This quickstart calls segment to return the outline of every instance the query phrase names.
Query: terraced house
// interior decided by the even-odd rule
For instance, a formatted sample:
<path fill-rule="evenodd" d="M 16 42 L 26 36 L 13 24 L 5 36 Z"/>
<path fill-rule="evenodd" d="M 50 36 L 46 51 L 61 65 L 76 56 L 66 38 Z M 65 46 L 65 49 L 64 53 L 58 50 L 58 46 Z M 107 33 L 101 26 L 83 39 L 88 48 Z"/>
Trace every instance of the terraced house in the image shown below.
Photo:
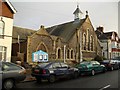
<path fill-rule="evenodd" d="M 102 56 L 108 59 L 113 59 L 111 58 L 119 57 L 120 55 L 120 39 L 117 33 L 113 31 L 114 32 L 104 32 L 104 28 L 102 27 L 98 27 L 96 31 L 95 31 L 97 35 L 99 40 L 100 40 L 101 44 L 101 45 L 103 48 L 102 52 Z"/>
<path fill-rule="evenodd" d="M 101 56 L 102 54 L 102 52 L 100 44 L 95 32 L 87 11 L 85 17 L 82 17 L 82 13 L 78 5 L 77 7 L 73 14 L 74 14 L 74 20 L 72 21 L 57 25 L 48 28 L 44 28 L 44 26 L 40 26 L 42 27 L 32 35 L 28 37 L 27 44 L 27 62 L 32 63 L 32 53 L 41 50 L 47 52 L 49 56 L 49 60 L 53 60 L 58 61 L 58 60 L 66 62 L 79 62 L 83 60 L 83 59 L 87 60 L 91 60 L 92 59 L 98 55 Z"/>
<path fill-rule="evenodd" d="M 11 50 L 12 41 L 12 37 L 13 23 L 14 13 L 15 15 L 16 11 L 14 7 L 12 5 L 8 0 L 0 0 L 0 60 L 5 61 L 6 61 L 10 62 L 11 60 L 11 52 L 12 48 Z"/>

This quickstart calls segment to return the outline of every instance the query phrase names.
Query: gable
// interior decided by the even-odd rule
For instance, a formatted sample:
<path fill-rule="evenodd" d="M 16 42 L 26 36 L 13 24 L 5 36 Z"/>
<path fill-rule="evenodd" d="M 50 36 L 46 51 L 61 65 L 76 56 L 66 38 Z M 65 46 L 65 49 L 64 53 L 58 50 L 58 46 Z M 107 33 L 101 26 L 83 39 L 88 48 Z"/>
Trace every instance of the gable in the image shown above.
<path fill-rule="evenodd" d="M 44 26 L 40 26 L 42 27 L 36 32 L 36 34 L 43 35 L 49 35 L 47 31 L 45 30 Z"/>
<path fill-rule="evenodd" d="M 6 17 L 14 19 L 13 18 L 13 14 L 17 13 L 16 12 L 15 8 L 13 7 L 11 3 L 7 0 L 3 0 L 1 1 L 0 2 L 0 15 Z"/>
<path fill-rule="evenodd" d="M 11 9 L 9 7 L 6 2 L 1 2 L 0 9 L 1 13 L 0 11 L 0 15 L 5 17 L 12 18 L 13 18 L 13 13 Z"/>

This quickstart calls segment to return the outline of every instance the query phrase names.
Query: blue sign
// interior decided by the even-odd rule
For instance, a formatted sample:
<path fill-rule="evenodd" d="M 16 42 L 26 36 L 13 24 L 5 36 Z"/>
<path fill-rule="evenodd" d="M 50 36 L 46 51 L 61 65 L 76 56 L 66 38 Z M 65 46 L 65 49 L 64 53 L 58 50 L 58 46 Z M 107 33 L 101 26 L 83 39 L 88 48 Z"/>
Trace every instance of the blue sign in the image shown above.
<path fill-rule="evenodd" d="M 38 51 L 33 53 L 32 54 L 32 61 L 35 62 L 47 62 L 48 60 L 48 53 L 45 52 L 41 50 Z"/>

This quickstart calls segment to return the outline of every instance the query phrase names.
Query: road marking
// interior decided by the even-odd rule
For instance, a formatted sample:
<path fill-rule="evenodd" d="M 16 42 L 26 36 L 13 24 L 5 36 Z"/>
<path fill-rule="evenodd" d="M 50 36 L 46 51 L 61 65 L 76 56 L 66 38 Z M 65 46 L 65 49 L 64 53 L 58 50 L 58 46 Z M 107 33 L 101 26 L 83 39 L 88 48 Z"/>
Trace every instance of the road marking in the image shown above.
<path fill-rule="evenodd" d="M 98 90 L 103 90 L 110 87 L 112 85 L 108 85 L 104 87 Z"/>

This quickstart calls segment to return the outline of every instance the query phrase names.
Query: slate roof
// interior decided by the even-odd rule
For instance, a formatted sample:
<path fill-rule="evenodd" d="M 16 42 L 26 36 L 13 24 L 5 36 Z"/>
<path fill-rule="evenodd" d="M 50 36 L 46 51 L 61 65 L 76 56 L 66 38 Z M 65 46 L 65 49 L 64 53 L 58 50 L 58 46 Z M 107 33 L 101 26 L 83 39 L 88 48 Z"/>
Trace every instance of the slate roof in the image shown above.
<path fill-rule="evenodd" d="M 46 29 L 49 34 L 63 38 L 65 42 L 69 41 L 72 36 L 73 36 L 76 31 L 77 28 L 80 28 L 83 23 L 84 23 L 85 19 L 82 19 L 78 21 L 73 21 L 62 24 L 53 26 Z"/>
<path fill-rule="evenodd" d="M 94 31 L 96 32 L 98 39 L 102 40 L 107 39 L 111 39 L 112 34 L 114 33 L 116 38 L 117 34 L 116 32 L 109 32 L 103 33 L 99 32 L 99 30 Z"/>
<path fill-rule="evenodd" d="M 29 29 L 19 27 L 13 26 L 12 39 L 13 37 L 12 42 L 13 43 L 17 43 L 18 39 L 18 34 L 20 37 L 20 42 L 22 42 L 26 41 L 28 36 L 30 36 L 37 31 Z"/>

